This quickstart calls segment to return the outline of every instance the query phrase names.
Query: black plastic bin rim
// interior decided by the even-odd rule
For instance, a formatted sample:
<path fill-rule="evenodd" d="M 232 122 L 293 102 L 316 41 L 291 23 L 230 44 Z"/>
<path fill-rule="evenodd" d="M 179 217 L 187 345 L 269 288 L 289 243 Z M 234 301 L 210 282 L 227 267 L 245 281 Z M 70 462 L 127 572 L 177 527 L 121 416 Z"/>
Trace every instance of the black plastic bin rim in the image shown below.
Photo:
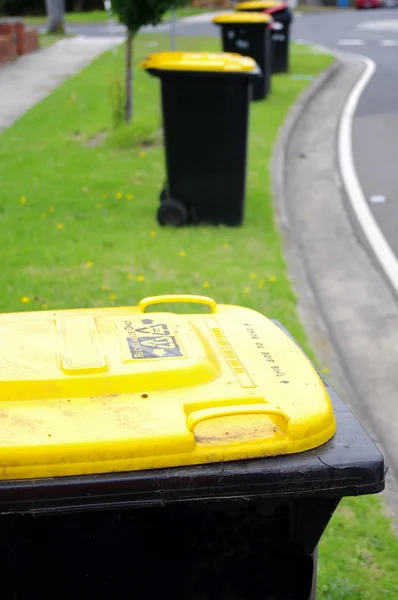
<path fill-rule="evenodd" d="M 234 499 L 321 498 L 336 498 L 378 493 L 384 489 L 386 467 L 382 456 L 356 419 L 330 386 L 326 385 L 335 409 L 337 424 L 337 433 L 330 441 L 314 450 L 297 454 L 251 460 L 135 472 L 0 482 L 0 514 L 14 513 L 50 513 L 56 511 L 66 512 L 164 505 L 168 503 Z"/>

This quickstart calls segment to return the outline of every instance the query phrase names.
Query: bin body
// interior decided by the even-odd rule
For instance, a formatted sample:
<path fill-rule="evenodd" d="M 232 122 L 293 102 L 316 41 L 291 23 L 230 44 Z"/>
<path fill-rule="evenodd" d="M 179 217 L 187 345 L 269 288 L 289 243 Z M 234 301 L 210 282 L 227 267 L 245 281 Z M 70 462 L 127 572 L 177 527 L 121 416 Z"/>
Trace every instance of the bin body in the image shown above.
<path fill-rule="evenodd" d="M 237 11 L 260 12 L 265 12 L 273 17 L 273 25 L 271 31 L 272 60 L 271 67 L 272 74 L 289 72 L 290 29 L 292 21 L 292 12 L 287 3 L 271 0 L 251 0 L 240 3 L 235 7 Z"/>
<path fill-rule="evenodd" d="M 233 52 L 252 57 L 258 64 L 262 72 L 262 77 L 257 80 L 253 86 L 253 101 L 262 100 L 266 98 L 271 90 L 271 30 L 268 23 L 238 23 L 216 22 L 221 27 L 223 48 L 224 52 Z"/>
<path fill-rule="evenodd" d="M 280 9 L 278 8 L 268 9 L 267 13 L 272 14 L 273 22 L 271 33 L 272 45 L 272 74 L 285 73 L 289 72 L 289 60 L 290 38 L 290 31 L 292 19 L 292 14 L 290 9 L 287 5 Z"/>
<path fill-rule="evenodd" d="M 243 222 L 246 181 L 249 108 L 251 93 L 251 87 L 248 81 L 235 76 L 220 78 L 213 75 L 198 75 L 185 73 L 177 76 L 166 74 L 161 79 L 163 123 L 165 146 L 168 196 L 185 204 L 188 208 L 193 222 L 232 226 L 239 225 Z"/>
<path fill-rule="evenodd" d="M 314 565 L 312 548 L 338 503 L 333 501 L 253 500 L 234 499 L 226 502 L 214 501 L 137 508 L 124 511 L 103 511 L 84 514 L 57 514 L 35 517 L 2 517 L 0 521 L 3 533 L 0 570 L 4 587 L 2 600 L 31 600 L 35 598 L 50 600 L 55 589 L 47 584 L 50 572 L 53 581 L 63 582 L 57 589 L 57 600 L 88 600 L 112 598 L 123 600 L 133 584 L 135 597 L 152 600 L 167 597 L 179 600 L 286 600 L 310 600 Z M 311 526 L 314 537 L 310 544 L 305 543 L 303 530 Z M 318 522 L 309 514 L 314 509 L 323 513 Z M 8 526 L 9 532 L 5 537 L 3 532 Z M 303 518 L 306 510 L 308 519 Z"/>
<path fill-rule="evenodd" d="M 3 577 L 4 600 L 27 600 L 38 597 L 44 600 L 53 597 L 53 587 L 47 588 L 48 571 L 54 580 L 64 582 L 57 590 L 57 600 L 97 598 L 113 598 L 122 600 L 133 580 L 135 596 L 155 600 L 161 597 L 171 597 L 181 600 L 228 600 L 232 597 L 244 600 L 312 600 L 316 547 L 342 497 L 380 492 L 384 486 L 384 466 L 382 457 L 359 424 L 332 389 L 327 386 L 337 417 L 337 432 L 332 440 L 319 448 L 299 455 L 140 472 L 46 480 L 0 484 L 0 512 L 27 512 L 37 516 L 4 514 L 0 519 L 1 529 L 0 571 Z"/>
<path fill-rule="evenodd" d="M 137 307 L 0 315 L 0 352 L 9 352 L 9 365 L 1 374 L 3 436 L 0 445 L 0 568 L 4 600 L 54 599 L 54 587 L 48 581 L 63 582 L 56 589 L 56 599 L 124 598 L 133 584 L 134 597 L 170 597 L 183 600 L 311 600 L 316 550 L 323 532 L 342 497 L 376 493 L 383 489 L 385 470 L 382 456 L 340 398 L 321 377 L 282 327 L 251 310 L 217 304 L 204 297 L 172 296 L 144 299 Z M 207 305 L 211 313 L 180 315 L 162 312 L 143 313 L 149 306 L 167 302 L 201 303 Z M 12 367 L 19 356 L 18 372 Z"/>
<path fill-rule="evenodd" d="M 234 226 L 239 225 L 243 222 L 246 180 L 248 128 L 249 108 L 252 90 L 252 81 L 260 76 L 260 71 L 252 59 L 229 54 L 207 55 L 211 57 L 228 57 L 236 62 L 250 60 L 250 71 L 192 70 L 191 65 L 179 70 L 145 67 L 150 73 L 159 77 L 161 81 L 161 90 L 167 178 L 167 197 L 182 204 L 187 208 L 190 222 Z"/>

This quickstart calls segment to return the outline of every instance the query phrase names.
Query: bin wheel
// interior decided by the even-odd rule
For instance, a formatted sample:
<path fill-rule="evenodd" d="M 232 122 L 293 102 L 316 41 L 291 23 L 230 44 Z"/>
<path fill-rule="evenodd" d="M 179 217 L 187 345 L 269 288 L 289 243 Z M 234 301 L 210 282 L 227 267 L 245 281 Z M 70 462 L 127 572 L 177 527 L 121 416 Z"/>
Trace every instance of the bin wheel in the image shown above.
<path fill-rule="evenodd" d="M 157 217 L 159 224 L 163 226 L 170 226 L 179 227 L 187 224 L 188 220 L 188 211 L 186 207 L 181 202 L 168 198 L 166 198 L 161 204 L 158 210 Z"/>

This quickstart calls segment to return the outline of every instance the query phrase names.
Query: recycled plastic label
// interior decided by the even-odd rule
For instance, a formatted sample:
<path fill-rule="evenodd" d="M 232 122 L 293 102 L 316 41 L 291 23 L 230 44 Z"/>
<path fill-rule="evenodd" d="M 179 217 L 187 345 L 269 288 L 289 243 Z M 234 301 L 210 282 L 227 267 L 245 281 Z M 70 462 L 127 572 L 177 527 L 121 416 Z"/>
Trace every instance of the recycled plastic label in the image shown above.
<path fill-rule="evenodd" d="M 143 320 L 139 323 L 128 320 L 124 320 L 124 330 L 126 333 L 126 340 L 133 359 L 148 359 L 171 358 L 182 357 L 183 353 L 175 337 L 167 324 L 157 322 L 149 318 Z"/>

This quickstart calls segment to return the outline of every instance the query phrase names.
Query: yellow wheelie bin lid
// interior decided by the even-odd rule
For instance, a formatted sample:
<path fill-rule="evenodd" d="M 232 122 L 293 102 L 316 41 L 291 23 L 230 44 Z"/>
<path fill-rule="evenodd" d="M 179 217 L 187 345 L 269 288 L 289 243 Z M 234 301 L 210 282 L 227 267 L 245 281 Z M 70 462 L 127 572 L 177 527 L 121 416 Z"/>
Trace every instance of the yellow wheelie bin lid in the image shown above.
<path fill-rule="evenodd" d="M 233 53 L 195 52 L 186 52 L 172 51 L 150 54 L 141 64 L 142 68 L 149 71 L 187 71 L 210 72 L 229 73 L 233 72 L 238 73 L 247 73 L 256 72 L 258 68 L 256 63 L 252 58 Z"/>
<path fill-rule="evenodd" d="M 251 24 L 266 24 L 272 22 L 272 17 L 266 13 L 256 12 L 247 12 L 241 11 L 239 12 L 219 15 L 213 19 L 213 23 L 218 24 L 238 23 Z"/>
<path fill-rule="evenodd" d="M 0 315 L 0 480 L 9 480 L 118 472 L 236 460 L 301 452 L 321 445 L 332 437 L 337 426 L 328 394 L 314 367 L 293 341 L 273 322 L 257 312 L 237 306 L 218 305 L 210 298 L 198 296 L 163 296 L 144 299 L 135 307 L 70 310 Z M 208 307 L 208 313 L 183 314 L 163 312 L 146 312 L 147 308 L 164 302 L 202 304 Z"/>
<path fill-rule="evenodd" d="M 240 11 L 258 11 L 265 10 L 276 7 L 285 3 L 277 0 L 248 0 L 243 2 L 236 4 L 235 6 L 235 10 Z"/>

